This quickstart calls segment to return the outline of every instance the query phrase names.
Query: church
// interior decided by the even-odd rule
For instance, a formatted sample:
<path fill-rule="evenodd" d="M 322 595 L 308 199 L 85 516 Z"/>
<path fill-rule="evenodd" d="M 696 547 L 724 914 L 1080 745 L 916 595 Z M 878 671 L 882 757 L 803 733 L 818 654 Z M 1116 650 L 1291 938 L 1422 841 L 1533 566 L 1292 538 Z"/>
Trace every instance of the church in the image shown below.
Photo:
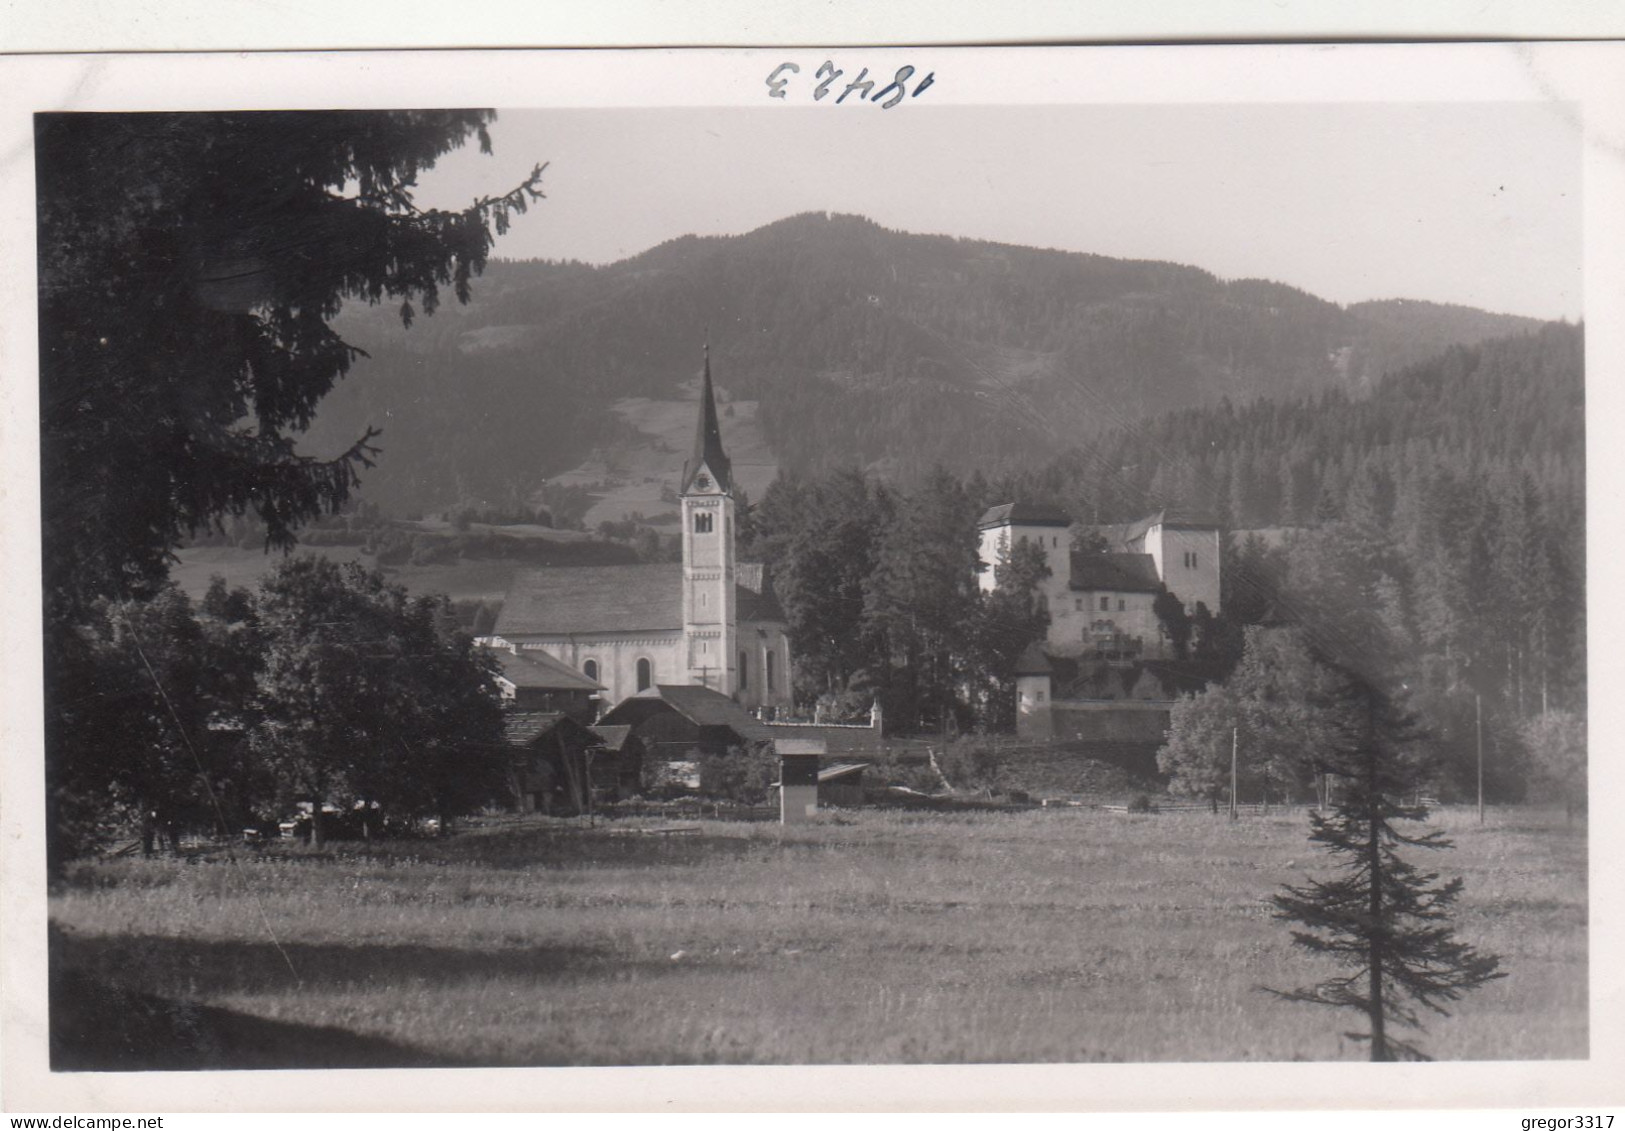
<path fill-rule="evenodd" d="M 711 688 L 747 708 L 787 709 L 791 703 L 791 658 L 786 623 L 763 564 L 737 562 L 734 481 L 721 434 L 706 346 L 696 439 L 679 484 L 682 562 L 536 569 L 515 576 L 495 627 L 493 644 L 520 655 L 539 651 L 603 686 L 604 709 L 658 685 L 687 685 Z"/>

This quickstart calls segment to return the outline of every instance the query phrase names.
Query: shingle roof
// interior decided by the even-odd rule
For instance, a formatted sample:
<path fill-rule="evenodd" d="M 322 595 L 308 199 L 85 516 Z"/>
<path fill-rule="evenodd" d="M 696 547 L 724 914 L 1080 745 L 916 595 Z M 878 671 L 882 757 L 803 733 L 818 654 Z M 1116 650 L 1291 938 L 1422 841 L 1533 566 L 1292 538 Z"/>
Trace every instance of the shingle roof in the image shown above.
<path fill-rule="evenodd" d="M 1060 508 L 1044 504 L 1016 502 L 992 507 L 985 512 L 979 521 L 979 528 L 986 528 L 1008 524 L 1069 527 L 1072 519 Z"/>
<path fill-rule="evenodd" d="M 1140 553 L 1099 553 L 1080 552 L 1071 554 L 1071 574 L 1069 585 L 1072 590 L 1135 592 L 1158 592 L 1161 587 L 1152 555 Z"/>
<path fill-rule="evenodd" d="M 509 745 L 522 746 L 527 745 L 553 728 L 562 719 L 567 717 L 560 712 L 508 712 L 504 718 L 504 739 Z"/>
<path fill-rule="evenodd" d="M 517 636 L 624 631 L 681 630 L 682 567 L 680 563 L 651 563 L 645 564 L 535 569 L 515 575 L 493 632 L 510 640 Z"/>
<path fill-rule="evenodd" d="M 606 749 L 617 752 L 621 750 L 632 730 L 630 725 L 594 725 L 588 728 L 591 733 L 599 738 Z"/>
<path fill-rule="evenodd" d="M 493 650 L 503 677 L 517 688 L 552 690 L 605 691 L 604 685 L 573 669 L 544 652 L 533 649 L 520 654 L 505 650 Z"/>
<path fill-rule="evenodd" d="M 658 684 L 621 702 L 604 717 L 620 725 L 624 721 L 635 726 L 648 716 L 650 701 L 662 702 L 694 725 L 704 727 L 725 727 L 743 739 L 750 741 L 772 741 L 775 732 L 752 716 L 727 696 L 709 688 L 691 685 L 668 685 Z"/>
<path fill-rule="evenodd" d="M 493 634 L 507 638 L 612 632 L 679 631 L 682 627 L 682 564 L 665 562 L 640 564 L 536 569 L 515 574 Z M 759 594 L 736 584 L 736 614 L 739 621 L 784 623 L 785 616 L 769 584 Z"/>

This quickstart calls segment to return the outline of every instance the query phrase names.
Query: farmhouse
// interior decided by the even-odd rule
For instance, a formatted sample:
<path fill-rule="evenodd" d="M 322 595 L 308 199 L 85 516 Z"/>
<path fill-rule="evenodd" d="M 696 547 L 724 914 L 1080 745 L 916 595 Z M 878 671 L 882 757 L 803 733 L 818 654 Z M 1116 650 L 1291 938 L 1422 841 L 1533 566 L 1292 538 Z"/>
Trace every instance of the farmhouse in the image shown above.
<path fill-rule="evenodd" d="M 791 658 L 785 620 L 762 564 L 737 562 L 734 481 L 720 433 L 707 346 L 695 443 L 681 476 L 682 562 L 632 565 L 538 569 L 516 576 L 495 628 L 495 644 L 523 658 L 542 653 L 602 687 L 601 700 L 614 703 L 657 686 L 704 687 L 748 708 L 789 707 Z"/>
<path fill-rule="evenodd" d="M 496 680 L 506 707 L 516 711 L 560 712 L 583 724 L 590 723 L 597 715 L 596 698 L 605 688 L 594 679 L 563 664 L 540 650 L 532 650 L 526 653 L 510 649 L 492 649 L 500 668 Z"/>

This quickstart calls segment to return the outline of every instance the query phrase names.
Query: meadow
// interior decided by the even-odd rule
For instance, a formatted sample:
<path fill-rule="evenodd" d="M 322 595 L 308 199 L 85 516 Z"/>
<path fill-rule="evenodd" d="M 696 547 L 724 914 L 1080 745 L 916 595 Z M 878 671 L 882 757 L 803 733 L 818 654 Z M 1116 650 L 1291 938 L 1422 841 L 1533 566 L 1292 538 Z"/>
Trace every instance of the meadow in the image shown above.
<path fill-rule="evenodd" d="M 1359 1059 L 1364 1050 L 1339 1035 L 1362 1019 L 1273 998 L 1257 988 L 1308 985 L 1329 969 L 1296 949 L 1264 901 L 1279 885 L 1329 867 L 1307 842 L 1304 813 L 1253 814 L 1236 823 L 1194 812 L 1137 815 L 1078 809 L 959 813 L 830 812 L 806 826 L 701 821 L 692 835 L 645 835 L 636 821 L 581 823 L 517 818 L 438 840 L 342 845 L 320 856 L 298 847 L 190 859 L 115 859 L 76 865 L 51 893 L 53 1061 L 56 1068 L 1183 1061 Z M 1429 1022 L 1420 1044 L 1437 1059 L 1579 1058 L 1587 1055 L 1586 836 L 1557 813 L 1506 809 L 1479 826 L 1470 810 L 1437 814 L 1457 848 L 1429 855 L 1429 866 L 1468 884 L 1455 922 L 1465 940 L 1502 956 L 1508 974 Z"/>

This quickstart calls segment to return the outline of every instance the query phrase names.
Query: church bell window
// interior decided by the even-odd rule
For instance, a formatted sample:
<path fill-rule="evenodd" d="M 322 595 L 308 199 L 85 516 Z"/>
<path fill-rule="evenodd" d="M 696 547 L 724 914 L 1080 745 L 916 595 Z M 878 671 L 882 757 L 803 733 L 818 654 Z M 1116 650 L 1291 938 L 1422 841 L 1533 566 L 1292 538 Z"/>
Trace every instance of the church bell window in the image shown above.
<path fill-rule="evenodd" d="M 694 520 L 694 533 L 710 533 L 713 529 L 713 516 L 709 513 L 705 512 L 695 513 Z"/>

